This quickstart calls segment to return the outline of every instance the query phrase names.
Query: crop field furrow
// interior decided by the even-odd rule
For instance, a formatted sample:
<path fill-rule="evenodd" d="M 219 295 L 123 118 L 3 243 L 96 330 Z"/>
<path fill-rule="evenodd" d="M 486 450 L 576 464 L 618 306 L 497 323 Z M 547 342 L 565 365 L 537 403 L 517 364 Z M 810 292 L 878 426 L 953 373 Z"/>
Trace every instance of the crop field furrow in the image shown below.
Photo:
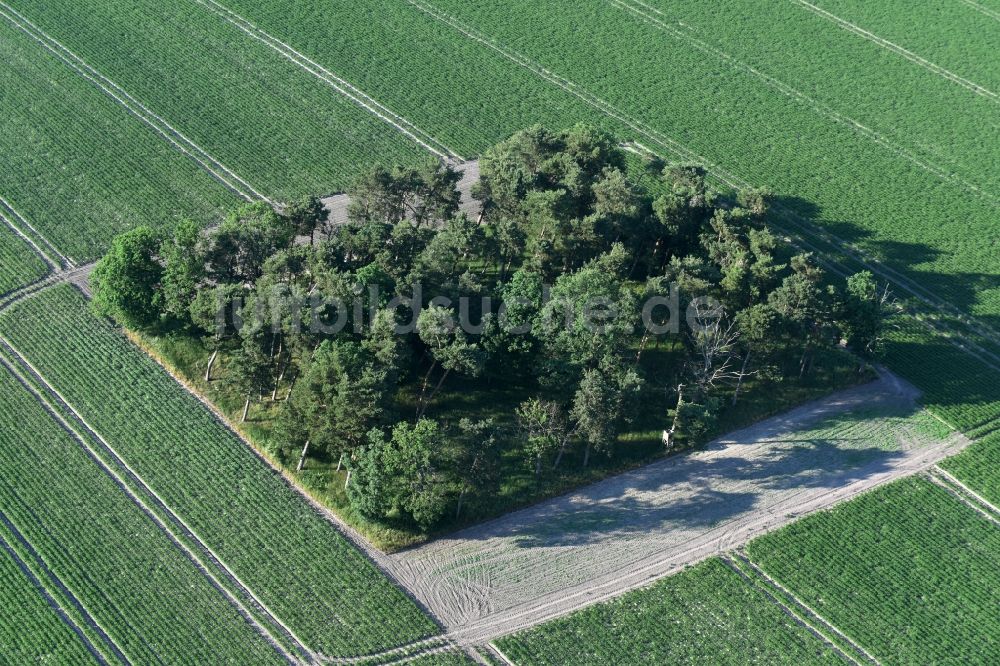
<path fill-rule="evenodd" d="M 232 195 L 194 164 L 176 152 L 141 123 L 8 21 L 0 18 L 0 55 L 6 65 L 0 70 L 0 103 L 4 110 L 4 122 L 0 130 L 0 149 L 6 164 L 0 175 L 0 210 L 55 260 L 71 267 L 74 261 L 96 257 L 116 234 L 141 222 L 162 228 L 183 217 L 208 221 L 234 202 Z"/>
<path fill-rule="evenodd" d="M 81 628 L 77 626 L 1 534 L 0 536 L 0 598 L 5 612 L 0 620 L 0 660 L 6 663 L 53 662 L 63 664 L 107 664 L 106 660 L 94 646 Z"/>
<path fill-rule="evenodd" d="M 132 115 L 146 124 L 180 152 L 191 159 L 218 181 L 236 194 L 248 200 L 267 198 L 236 174 L 216 160 L 178 131 L 163 119 L 155 114 L 116 84 L 102 75 L 80 58 L 47 35 L 6 3 L 0 2 L 0 15 L 22 30 L 44 48 L 128 110 Z"/>
<path fill-rule="evenodd" d="M 927 663 L 994 663 L 1000 655 L 1000 634 L 996 609 L 1000 603 L 1000 529 L 951 495 L 948 491 L 922 478 L 899 481 L 830 510 L 804 519 L 750 543 L 746 551 L 758 565 L 833 624 L 852 636 L 884 664 Z"/>
<path fill-rule="evenodd" d="M 336 90 L 363 108 L 410 138 L 422 147 L 442 159 L 453 159 L 459 157 L 458 153 L 441 143 L 435 138 L 384 106 L 356 87 L 291 47 L 270 35 L 245 19 L 214 0 L 195 0 L 199 4 L 218 14 L 247 34 L 272 48 L 304 70 L 330 85 Z"/>
<path fill-rule="evenodd" d="M 16 350 L 0 336 L 0 353 L 4 353 L 20 367 L 6 366 L 25 387 L 35 384 L 28 389 L 52 417 L 85 449 L 89 456 L 169 539 L 179 548 L 220 593 L 236 607 L 244 618 L 290 662 L 297 661 L 274 636 L 288 643 L 303 657 L 313 658 L 309 651 L 232 573 L 183 521 L 174 514 L 117 455 L 113 448 L 80 417 Z"/>
<path fill-rule="evenodd" d="M 282 479 L 154 363 L 109 326 L 89 313 L 82 297 L 69 286 L 59 286 L 16 305 L 0 315 L 1 331 L 78 413 L 110 444 L 135 472 L 202 540 L 310 649 L 330 657 L 351 657 L 377 652 L 438 633 L 438 629 L 418 608 Z M 64 339 L 58 350 L 47 342 L 55 334 Z"/>
<path fill-rule="evenodd" d="M 51 267 L 33 248 L 27 239 L 18 233 L 15 227 L 5 225 L 6 218 L 0 211 L 0 297 L 41 278 L 48 273 Z"/>
<path fill-rule="evenodd" d="M 726 0 L 707 7 L 693 0 L 604 0 L 654 25 L 670 37 L 684 42 L 738 70 L 751 73 L 762 82 L 789 95 L 831 121 L 850 127 L 908 160 L 916 162 L 940 178 L 953 180 L 971 193 L 996 200 L 1000 182 L 994 173 L 999 158 L 995 142 L 983 141 L 984 131 L 1000 114 L 994 103 L 981 99 L 968 99 L 948 82 L 834 28 L 820 17 L 803 18 L 799 7 L 784 0 L 751 3 L 746 0 Z M 808 58 L 807 53 L 823 52 L 823 58 Z"/>
<path fill-rule="evenodd" d="M 124 2 L 120 0 L 103 0 L 83 6 L 73 1 L 10 0 L 9 4 L 45 34 L 68 49 L 199 146 L 247 180 L 269 197 L 284 202 L 308 194 L 326 194 L 343 189 L 360 164 L 374 153 L 386 161 L 414 165 L 428 158 L 427 151 L 375 116 L 234 25 L 188 0 Z"/>
<path fill-rule="evenodd" d="M 996 103 L 1000 103 L 1000 94 L 954 73 L 916 54 L 853 23 L 819 7 L 805 0 L 791 0 L 834 23 L 838 26 L 893 52 L 922 67 L 977 94 L 987 98 Z"/>
<path fill-rule="evenodd" d="M 130 663 L 186 663 L 212 660 L 216 663 L 280 663 L 278 656 L 198 570 L 94 462 L 66 430 L 60 427 L 23 386 L 5 371 L 0 376 L 9 409 L 0 417 L 0 445 L 3 449 L 1 494 L 6 516 L 54 574 L 100 624 Z"/>

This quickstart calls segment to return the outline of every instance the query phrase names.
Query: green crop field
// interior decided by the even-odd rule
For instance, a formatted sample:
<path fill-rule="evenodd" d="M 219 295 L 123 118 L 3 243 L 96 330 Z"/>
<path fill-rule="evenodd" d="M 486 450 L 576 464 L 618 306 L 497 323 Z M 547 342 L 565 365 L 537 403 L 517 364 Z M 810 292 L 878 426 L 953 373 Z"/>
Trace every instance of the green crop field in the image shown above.
<path fill-rule="evenodd" d="M 995 91 L 1000 90 L 1000 74 L 991 55 L 1000 51 L 1000 32 L 990 28 L 992 21 L 1000 20 L 1000 4 L 990 0 L 976 0 L 936 3 L 914 3 L 903 0 L 882 0 L 875 4 L 863 0 L 813 0 L 813 4 L 913 52 L 917 53 L 939 65 Z"/>
<path fill-rule="evenodd" d="M 0 150 L 5 162 L 0 174 L 0 195 L 67 255 L 79 260 L 95 258 L 105 249 L 113 236 L 139 223 L 161 226 L 186 216 L 207 222 L 220 211 L 234 204 L 237 199 L 209 176 L 116 103 L 0 16 L 0 99 L 5 122 L 0 127 Z"/>
<path fill-rule="evenodd" d="M 9 551 L 0 547 L 0 603 L 5 611 L 0 616 L 0 662 L 13 664 L 20 663 L 47 663 L 73 665 L 86 665 L 99 663 L 77 638 L 72 629 L 49 603 L 44 594 L 16 563 Z"/>
<path fill-rule="evenodd" d="M 0 297 L 19 287 L 32 282 L 44 276 L 48 269 L 44 261 L 33 252 L 29 245 L 20 238 L 0 220 Z"/>
<path fill-rule="evenodd" d="M 80 293 L 67 286 L 52 289 L 7 311 L 0 318 L 0 334 L 12 342 L 98 433 L 112 445 L 136 473 L 182 518 L 234 573 L 311 648 L 330 656 L 351 656 L 374 652 L 434 634 L 438 628 L 296 492 L 165 373 L 110 326 L 92 315 Z"/>
<path fill-rule="evenodd" d="M 955 428 L 974 441 L 966 451 L 938 464 L 981 498 L 1000 504 L 1000 0 L 911 3 L 897 0 L 274 0 L 0 0 L 0 461 L 0 663 L 269 663 L 292 659 L 457 666 L 470 660 L 447 643 L 439 625 L 265 460 L 109 323 L 94 316 L 81 292 L 62 283 L 19 298 L 11 294 L 41 280 L 85 280 L 88 268 L 60 273 L 99 258 L 115 235 L 143 223 L 163 231 L 185 217 L 207 227 L 243 199 L 281 203 L 342 191 L 371 166 L 476 158 L 497 142 L 536 123 L 556 130 L 587 122 L 626 141 L 637 180 L 649 155 L 707 167 L 712 185 L 726 190 L 763 187 L 775 194 L 768 222 L 837 280 L 867 268 L 889 283 L 903 310 L 891 318 L 882 363 L 922 390 L 921 428 Z M 901 480 L 750 542 L 746 552 L 760 577 L 753 584 L 729 567 L 743 552 L 711 559 L 643 589 L 502 638 L 495 643 L 517 664 L 747 663 L 832 663 L 839 651 L 812 634 L 768 597 L 765 573 L 788 588 L 784 602 L 803 602 L 880 663 L 1000 663 L 1000 533 L 994 524 L 929 479 Z M 428 579 L 414 581 L 378 560 L 424 601 Z M 646 405 L 656 445 L 662 406 Z M 885 444 L 895 446 L 903 431 L 887 429 Z M 219 355 L 219 384 L 226 378 L 226 353 Z"/>
<path fill-rule="evenodd" d="M 946 490 L 920 479 L 897 482 L 826 512 L 814 515 L 748 544 L 748 555 L 772 576 L 793 591 L 801 600 L 860 644 L 884 664 L 942 663 L 995 664 L 1000 657 L 1000 533 L 992 523 L 953 498 Z"/>
<path fill-rule="evenodd" d="M 1000 271 L 994 250 L 998 241 L 996 192 L 975 193 L 961 183 L 901 155 L 897 147 L 877 141 L 850 122 L 839 121 L 761 75 L 723 48 L 705 53 L 689 39 L 677 37 L 659 23 L 676 24 L 679 17 L 659 17 L 655 23 L 621 7 L 622 3 L 594 0 L 581 3 L 562 0 L 540 4 L 523 0 L 508 2 L 442 0 L 416 3 L 447 12 L 478 34 L 513 49 L 537 65 L 558 73 L 653 129 L 635 137 L 655 150 L 671 151 L 655 139 L 659 133 L 683 144 L 693 153 L 687 159 L 718 165 L 741 180 L 771 187 L 793 209 L 880 257 L 887 265 L 970 313 L 989 317 L 1000 313 Z M 963 121 L 968 129 L 996 120 L 996 105 L 986 105 L 978 96 L 956 85 L 952 95 L 964 101 Z M 811 91 L 819 84 L 813 76 L 782 81 L 785 85 Z M 940 85 L 931 73 L 915 67 L 916 85 L 931 88 Z M 981 164 L 995 165 L 1000 146 L 992 141 L 982 148 L 992 156 Z M 846 100 L 859 85 L 846 78 L 840 82 Z M 853 36 L 832 26 L 828 29 L 852 46 Z M 893 78 L 882 85 L 898 85 Z"/>
<path fill-rule="evenodd" d="M 1000 431 L 985 437 L 960 454 L 945 461 L 941 466 L 953 474 L 987 500 L 995 505 L 1000 506 Z"/>
<path fill-rule="evenodd" d="M 285 201 L 306 194 L 323 194 L 341 190 L 360 165 L 375 155 L 388 162 L 416 163 L 430 156 L 422 147 L 314 76 L 191 0 L 102 0 L 84 5 L 72 0 L 43 1 L 18 0 L 8 3 L 45 33 L 101 72 L 266 196 Z"/>
<path fill-rule="evenodd" d="M 9 544 L 18 543 L 14 529 L 56 579 L 79 601 L 130 663 L 280 663 L 279 656 L 173 544 L 87 455 L 81 445 L 44 412 L 41 406 L 5 369 L 0 375 L 5 407 L 0 418 L 0 498 L 3 539 Z"/>
<path fill-rule="evenodd" d="M 201 34 L 256 43 L 229 18 L 257 36 L 265 34 L 354 84 L 460 154 L 471 157 L 517 129 L 538 122 L 558 127 L 581 121 L 593 122 L 673 159 L 705 163 L 726 183 L 764 185 L 778 194 L 782 224 L 845 270 L 860 270 L 855 248 L 881 261 L 901 298 L 913 292 L 933 303 L 977 316 L 983 326 L 971 334 L 995 353 L 1000 349 L 1000 263 L 997 259 L 1000 145 L 981 130 L 995 126 L 998 101 L 988 94 L 992 81 L 966 59 L 944 59 L 937 70 L 851 31 L 803 2 L 730 0 L 707 8 L 697 3 L 626 0 L 545 3 L 439 0 L 282 3 L 264 0 L 176 1 L 155 8 L 142 4 L 129 8 L 148 21 L 185 7 L 185 23 Z M 92 18 L 72 3 L 21 2 L 18 8 L 54 32 L 72 24 L 88 37 L 53 32 L 139 94 L 159 103 L 158 79 L 140 73 L 163 68 L 174 48 L 208 54 L 163 35 L 163 50 L 144 50 L 142 62 L 115 60 L 105 33 L 121 19 L 113 2 L 100 3 Z M 910 327 L 893 341 L 892 366 L 929 393 L 930 405 L 959 427 L 976 426 L 982 413 L 996 409 L 995 392 L 976 389 L 972 375 L 943 384 L 922 366 L 944 340 Z M 197 140 L 236 164 L 244 164 L 227 141 L 239 131 L 207 117 L 190 121 Z M 205 70 L 187 68 L 191 89 L 216 105 L 215 91 Z M 978 12 L 967 7 L 946 13 L 956 21 L 934 30 L 959 30 Z M 976 34 L 963 41 L 970 54 L 990 54 L 990 36 Z M 291 169 L 280 176 L 307 187 L 319 185 Z M 892 33 L 905 46 L 920 50 L 934 39 L 908 41 Z M 189 111 L 162 104 L 180 123 Z M 279 55 L 266 49 L 253 55 L 255 63 Z M 378 150 L 377 159 L 390 162 L 397 153 Z M 852 17 L 857 7 L 827 7 Z M 243 114 L 244 132 L 260 122 Z M 948 326 L 965 335 L 964 323 L 953 321 Z M 307 164 L 311 158 L 299 154 L 288 161 Z M 978 364 L 980 377 L 996 372 Z M 903 12 L 894 5 L 885 21 Z M 807 57 L 821 47 L 824 59 Z M 980 77 L 982 90 L 966 84 Z"/>
<path fill-rule="evenodd" d="M 502 651 L 517 664 L 530 665 L 589 664 L 665 664 L 694 663 L 732 664 L 840 664 L 840 658 L 818 639 L 787 616 L 762 593 L 717 559 L 710 559 L 684 572 L 670 577 L 648 588 L 628 594 L 610 602 L 589 607 L 572 615 L 497 641 Z"/>

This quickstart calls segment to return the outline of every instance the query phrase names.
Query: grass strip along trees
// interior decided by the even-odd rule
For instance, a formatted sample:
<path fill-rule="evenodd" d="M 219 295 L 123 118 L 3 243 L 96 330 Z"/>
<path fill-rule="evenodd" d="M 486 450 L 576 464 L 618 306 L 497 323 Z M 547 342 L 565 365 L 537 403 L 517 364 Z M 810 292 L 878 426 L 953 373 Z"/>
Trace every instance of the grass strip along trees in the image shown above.
<path fill-rule="evenodd" d="M 241 207 L 206 234 L 188 222 L 167 239 L 146 228 L 120 236 L 93 274 L 96 307 L 131 327 L 204 342 L 207 379 L 217 349 L 226 356 L 225 384 L 239 397 L 244 422 L 255 404 L 275 412 L 268 452 L 297 472 L 312 458 L 347 472 L 346 495 L 352 510 L 372 521 L 422 533 L 461 518 L 466 501 L 490 497 L 507 483 L 503 465 L 518 464 L 538 485 L 543 471 L 569 464 L 587 470 L 593 458 L 611 458 L 637 422 L 652 423 L 670 450 L 704 440 L 748 395 L 802 381 L 843 362 L 830 353 L 842 338 L 865 357 L 879 353 L 886 292 L 866 273 L 834 286 L 808 255 L 797 255 L 767 228 L 769 196 L 756 190 L 724 196 L 708 188 L 702 168 L 651 161 L 629 168 L 613 137 L 586 126 L 556 132 L 535 126 L 486 152 L 476 193 L 484 208 L 479 221 L 458 213 L 457 173 L 436 163 L 421 169 L 374 169 L 351 188 L 350 221 L 306 245 L 293 245 L 293 237 L 322 221 L 324 213 L 312 199 L 279 214 L 262 204 Z"/>

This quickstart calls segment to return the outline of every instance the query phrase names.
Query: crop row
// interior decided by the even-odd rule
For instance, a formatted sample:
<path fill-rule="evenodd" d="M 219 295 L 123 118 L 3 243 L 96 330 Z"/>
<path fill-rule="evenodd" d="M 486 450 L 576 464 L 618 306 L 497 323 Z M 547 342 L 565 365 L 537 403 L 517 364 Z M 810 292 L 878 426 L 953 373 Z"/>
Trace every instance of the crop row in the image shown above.
<path fill-rule="evenodd" d="M 504 654 L 517 663 L 525 665 L 590 664 L 667 664 L 690 663 L 735 664 L 759 663 L 764 664 L 841 663 L 834 652 L 787 616 L 758 589 L 750 585 L 718 559 L 713 558 L 644 589 L 629 593 L 612 601 L 588 607 L 573 614 L 497 641 Z"/>
<path fill-rule="evenodd" d="M 6 401 L 0 421 L 0 501 L 3 514 L 46 567 L 83 606 L 131 663 L 280 663 L 280 657 L 174 545 L 85 453 L 79 442 L 69 435 L 5 369 L 0 375 L 0 384 Z"/>
<path fill-rule="evenodd" d="M 361 165 L 375 158 L 387 162 L 416 163 L 430 155 L 398 131 L 267 47 L 191 0 L 102 0 L 84 5 L 72 0 L 10 0 L 9 4 L 41 29 L 154 111 L 201 148 L 269 196 L 282 201 L 307 194 L 321 194 L 341 190 Z"/>
<path fill-rule="evenodd" d="M 0 296 L 36 280 L 45 275 L 47 271 L 47 267 L 44 261 L 0 219 Z"/>
<path fill-rule="evenodd" d="M 6 160 L 0 174 L 0 194 L 63 252 L 80 261 L 97 257 L 115 234 L 140 223 L 162 226 L 187 215 L 204 221 L 234 202 L 232 195 L 196 166 L 24 34 L 0 16 L 0 99 L 4 121 L 0 128 L 0 151 Z"/>
<path fill-rule="evenodd" d="M 724 0 L 707 6 L 694 0 L 598 0 L 619 3 L 673 27 L 680 21 L 685 27 L 676 29 L 679 39 L 698 40 L 759 71 L 762 83 L 768 75 L 794 88 L 816 102 L 815 114 L 838 113 L 863 125 L 910 152 L 987 191 L 995 198 L 1000 194 L 1000 151 L 995 141 L 983 141 L 983 125 L 1000 116 L 999 100 L 981 95 L 856 34 L 843 29 L 799 3 L 786 0 Z"/>
<path fill-rule="evenodd" d="M 1000 373 L 912 319 L 900 316 L 893 321 L 894 329 L 887 338 L 885 363 L 923 390 L 922 402 L 933 412 L 963 432 L 973 432 L 978 428 L 1000 418 Z"/>
<path fill-rule="evenodd" d="M 1000 618 L 995 611 L 1000 605 L 1000 532 L 990 522 L 956 500 L 947 491 L 922 479 L 906 479 L 875 491 L 826 512 L 811 516 L 748 544 L 749 556 L 815 611 L 868 650 L 883 664 L 934 663 L 996 663 L 1000 656 Z"/>
<path fill-rule="evenodd" d="M 1000 506 L 1000 423 L 997 423 L 998 431 L 971 445 L 966 451 L 943 462 L 941 466 L 956 476 L 966 485 L 996 506 Z"/>
<path fill-rule="evenodd" d="M 811 0 L 813 4 L 922 56 L 945 68 L 995 91 L 1000 91 L 1000 76 L 990 56 L 1000 51 L 1000 31 L 996 30 L 993 22 L 1000 19 L 1000 5 L 994 2 L 992 11 L 988 6 L 990 0 L 982 1 L 917 4 L 903 0 L 882 0 L 878 3 L 871 3 L 864 0 Z"/>
<path fill-rule="evenodd" d="M 0 662 L 12 664 L 43 663 L 56 663 L 76 666 L 97 663 L 69 626 L 49 603 L 44 595 L 20 568 L 9 552 L 0 547 L 0 605 L 5 610 L 0 615 Z"/>
<path fill-rule="evenodd" d="M 9 310 L 0 320 L 0 330 L 130 466 L 200 538 L 308 647 L 330 656 L 351 656 L 374 652 L 434 634 L 438 630 L 409 599 L 283 480 L 163 371 L 104 322 L 91 315 L 82 297 L 69 286 L 50 290 Z"/>

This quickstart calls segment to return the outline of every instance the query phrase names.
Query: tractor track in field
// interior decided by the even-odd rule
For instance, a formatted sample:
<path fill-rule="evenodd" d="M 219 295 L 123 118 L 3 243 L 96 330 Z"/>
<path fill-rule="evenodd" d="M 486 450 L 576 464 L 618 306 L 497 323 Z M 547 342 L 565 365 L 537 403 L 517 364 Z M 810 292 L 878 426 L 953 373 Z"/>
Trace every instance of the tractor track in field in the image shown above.
<path fill-rule="evenodd" d="M 8 358 L 0 355 L 0 363 L 41 405 L 45 410 L 84 450 L 99 468 L 103 470 L 127 498 L 131 500 L 188 559 L 219 593 L 223 595 L 248 623 L 270 643 L 290 664 L 299 662 L 271 632 L 276 629 L 302 655 L 311 659 L 315 656 L 295 634 L 277 618 L 194 531 L 128 464 L 117 452 L 40 373 L 31 363 L 4 338 L 0 335 L 0 349 Z M 256 616 L 261 614 L 272 627 L 266 628 Z M 212 569 L 216 570 L 229 584 L 224 584 Z M 201 552 L 200 556 L 185 542 L 189 542 Z M 104 451 L 103 455 L 95 449 L 94 443 Z M 50 397 L 42 394 L 43 389 Z"/>
<path fill-rule="evenodd" d="M 925 477 L 931 482 L 945 490 L 957 500 L 996 526 L 1000 528 L 1000 510 L 988 502 L 938 466 L 934 466 L 925 473 Z"/>
<path fill-rule="evenodd" d="M 37 243 L 20 228 L 4 211 L 6 202 L 0 197 L 0 220 L 8 226 L 16 236 L 29 246 L 42 260 L 47 265 L 50 272 L 61 270 L 61 266 L 57 263 L 45 252 L 39 247 Z"/>
<path fill-rule="evenodd" d="M 1000 21 L 1000 11 L 993 10 L 973 0 L 958 0 L 963 4 L 982 14 L 995 20 Z"/>
<path fill-rule="evenodd" d="M 758 565 L 740 548 L 730 553 L 724 554 L 721 558 L 725 564 L 742 577 L 751 585 L 761 589 L 770 599 L 775 604 L 801 625 L 805 627 L 818 638 L 834 648 L 837 653 L 845 659 L 859 665 L 865 663 L 881 666 L 876 657 L 799 598 L 794 592 L 775 579 Z M 849 652 L 840 645 L 848 646 Z M 831 636 L 836 637 L 836 641 L 832 640 Z"/>
<path fill-rule="evenodd" d="M 294 48 L 286 42 L 280 40 L 216 0 L 192 0 L 252 38 L 264 44 L 303 70 L 330 86 L 341 95 L 406 136 L 418 145 L 443 160 L 453 161 L 461 159 L 459 155 L 432 135 L 392 110 L 349 82 Z"/>
<path fill-rule="evenodd" d="M 819 101 L 779 79 L 680 29 L 666 22 L 664 13 L 640 0 L 605 0 L 610 4 L 633 15 L 648 24 L 681 42 L 688 43 L 703 53 L 716 58 L 736 70 L 751 75 L 779 93 L 797 101 L 806 108 L 827 119 L 850 130 L 854 133 L 868 139 L 943 181 L 954 183 L 969 193 L 987 200 L 995 206 L 1000 205 L 1000 198 L 972 183 L 920 157 L 873 129 Z M 692 34 L 695 30 L 685 25 Z"/>
<path fill-rule="evenodd" d="M 42 573 L 76 611 L 91 630 L 95 632 L 121 663 L 127 665 L 131 663 L 76 597 L 72 594 L 61 580 L 50 570 L 31 545 L 23 536 L 4 513 L 0 510 L 0 521 L 35 561 Z M 97 662 L 106 666 L 109 662 L 74 619 L 70 617 L 64 606 L 55 598 L 50 590 L 8 542 L 6 537 L 0 532 L 0 548 L 11 558 L 22 573 L 44 598 L 47 604 L 74 633 Z"/>
<path fill-rule="evenodd" d="M 833 23 L 844 30 L 853 33 L 922 67 L 966 89 L 995 103 L 1000 103 L 1000 95 L 976 83 L 958 75 L 904 48 L 805 0 L 791 0 L 817 15 Z"/>
<path fill-rule="evenodd" d="M 20 30 L 126 110 L 131 115 L 146 125 L 175 149 L 193 161 L 203 170 L 227 189 L 248 201 L 257 199 L 275 203 L 261 193 L 233 171 L 219 161 L 117 84 L 47 33 L 15 9 L 0 0 L 0 15 L 15 27 Z"/>
<path fill-rule="evenodd" d="M 861 666 L 860 662 L 842 648 L 812 622 L 794 609 L 791 604 L 783 600 L 778 596 L 779 590 L 773 586 L 743 570 L 733 554 L 726 553 L 719 556 L 720 560 L 733 572 L 741 577 L 747 585 L 760 591 L 772 604 L 776 606 L 788 617 L 794 622 L 805 629 L 817 639 L 828 646 L 844 660 L 856 666 Z"/>

